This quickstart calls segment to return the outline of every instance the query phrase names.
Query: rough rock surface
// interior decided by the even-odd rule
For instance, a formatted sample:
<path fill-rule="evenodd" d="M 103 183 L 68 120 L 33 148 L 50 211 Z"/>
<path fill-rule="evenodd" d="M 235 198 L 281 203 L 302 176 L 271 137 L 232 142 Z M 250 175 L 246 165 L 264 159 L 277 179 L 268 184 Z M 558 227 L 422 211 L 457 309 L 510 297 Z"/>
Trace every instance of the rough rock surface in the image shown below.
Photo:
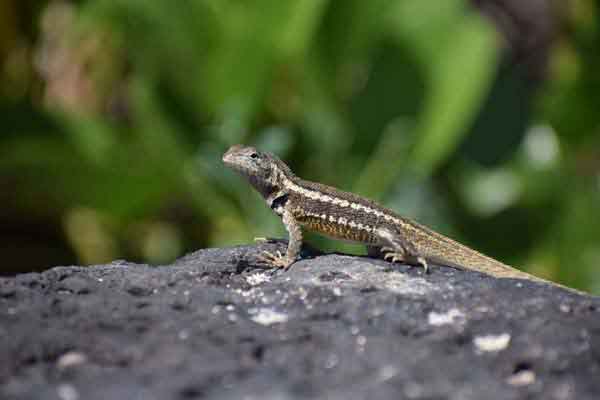
<path fill-rule="evenodd" d="M 428 276 L 419 269 L 366 258 L 337 255 L 312 256 L 297 263 L 288 272 L 263 270 L 256 264 L 259 249 L 283 247 L 282 242 L 257 246 L 201 250 L 167 266 L 155 267 L 122 262 L 90 267 L 58 267 L 39 274 L 26 274 L 0 280 L 0 399 L 190 399 L 205 398 L 240 399 L 293 399 L 316 398 L 341 399 L 600 399 L 600 299 L 541 284 L 516 280 L 499 280 L 475 273 L 434 266 Z"/>

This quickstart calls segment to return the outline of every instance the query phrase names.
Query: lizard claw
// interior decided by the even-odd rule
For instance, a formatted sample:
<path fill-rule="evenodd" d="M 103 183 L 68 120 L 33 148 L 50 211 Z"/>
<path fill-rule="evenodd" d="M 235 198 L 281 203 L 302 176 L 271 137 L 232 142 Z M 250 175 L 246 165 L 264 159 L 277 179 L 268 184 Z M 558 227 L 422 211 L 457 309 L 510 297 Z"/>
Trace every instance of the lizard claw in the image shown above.
<path fill-rule="evenodd" d="M 416 260 L 418 264 L 420 264 L 424 269 L 424 273 L 427 274 L 429 273 L 429 269 L 428 264 L 425 258 L 421 257 L 418 257 Z"/>
<path fill-rule="evenodd" d="M 424 268 L 424 272 L 426 275 L 429 271 L 427 260 L 423 257 L 420 256 L 415 258 L 411 257 L 407 258 L 405 252 L 398 251 L 393 248 L 389 247 L 382 247 L 380 251 L 385 252 L 384 260 L 389 261 L 393 263 L 398 262 L 408 262 L 411 264 L 415 263 L 416 265 L 420 265 Z"/>
<path fill-rule="evenodd" d="M 390 258 L 392 263 L 405 261 L 404 259 L 404 255 L 401 253 L 393 252 L 389 251 L 391 252 L 387 252 L 384 256 L 384 260 L 388 261 Z"/>
<path fill-rule="evenodd" d="M 389 261 L 393 263 L 398 262 L 407 262 L 404 254 L 402 253 L 387 250 L 390 248 L 381 248 L 384 250 L 389 251 L 384 256 L 384 260 Z M 423 267 L 425 275 L 429 273 L 429 268 L 427 260 L 423 257 L 418 257 L 414 259 L 409 258 L 408 263 L 412 264 L 414 263 Z"/>
<path fill-rule="evenodd" d="M 263 251 L 262 253 L 258 258 L 262 261 L 274 267 L 278 268 L 282 268 L 286 271 L 292 265 L 295 260 L 291 259 L 284 255 L 283 256 L 279 250 L 274 254 L 267 251 Z"/>

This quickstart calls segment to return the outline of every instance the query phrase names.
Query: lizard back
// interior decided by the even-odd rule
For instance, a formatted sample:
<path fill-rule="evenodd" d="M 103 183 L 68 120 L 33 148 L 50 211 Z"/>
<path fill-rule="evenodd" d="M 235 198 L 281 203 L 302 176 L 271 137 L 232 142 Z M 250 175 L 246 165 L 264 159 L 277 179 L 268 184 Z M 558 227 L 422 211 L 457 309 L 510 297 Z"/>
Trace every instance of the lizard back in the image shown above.
<path fill-rule="evenodd" d="M 311 230 L 337 239 L 374 245 L 381 245 L 375 232 L 379 228 L 383 227 L 394 230 L 408 240 L 419 255 L 434 263 L 461 269 L 469 269 L 491 274 L 499 277 L 514 278 L 540 279 L 498 261 L 407 218 L 402 217 L 393 211 L 363 197 L 322 184 L 297 178 L 291 187 L 290 200 L 299 206 L 294 208 L 294 215 L 302 225 Z"/>

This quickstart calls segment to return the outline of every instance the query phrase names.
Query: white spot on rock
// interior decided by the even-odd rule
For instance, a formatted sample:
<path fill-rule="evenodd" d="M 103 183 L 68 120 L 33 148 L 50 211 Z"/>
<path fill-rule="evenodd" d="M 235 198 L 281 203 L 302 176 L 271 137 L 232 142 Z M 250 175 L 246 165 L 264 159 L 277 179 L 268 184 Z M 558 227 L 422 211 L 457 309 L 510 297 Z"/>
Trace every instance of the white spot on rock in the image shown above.
<path fill-rule="evenodd" d="M 378 370 L 376 378 L 377 382 L 381 383 L 389 380 L 393 378 L 397 375 L 399 371 L 398 370 L 395 366 L 391 365 L 384 365 L 383 367 Z"/>
<path fill-rule="evenodd" d="M 189 331 L 184 329 L 179 332 L 178 333 L 178 338 L 183 341 L 188 339 L 190 335 Z"/>
<path fill-rule="evenodd" d="M 270 282 L 271 278 L 268 274 L 264 273 L 255 273 L 248 276 L 246 276 L 246 282 L 252 286 L 256 286 L 266 282 Z"/>
<path fill-rule="evenodd" d="M 451 324 L 456 323 L 462 323 L 465 319 L 465 315 L 459 309 L 453 308 L 444 313 L 430 312 L 428 315 L 428 324 L 435 326 L 439 326 Z"/>
<path fill-rule="evenodd" d="M 491 335 L 476 336 L 473 340 L 473 342 L 478 351 L 485 352 L 497 352 L 503 350 L 507 348 L 510 342 L 511 336 L 507 333 L 503 333 L 498 335 L 489 334 Z"/>
<path fill-rule="evenodd" d="M 339 357 L 335 354 L 331 354 L 327 359 L 325 363 L 325 368 L 327 369 L 331 369 L 337 366 L 339 362 Z"/>
<path fill-rule="evenodd" d="M 277 323 L 283 323 L 287 322 L 289 318 L 287 314 L 283 313 L 277 312 L 273 310 L 265 308 L 259 309 L 252 309 L 248 312 L 255 314 L 250 318 L 256 323 L 267 326 Z"/>
<path fill-rule="evenodd" d="M 80 365 L 86 363 L 87 359 L 86 355 L 80 352 L 70 351 L 61 356 L 57 361 L 57 366 L 62 369 L 66 368 Z"/>
<path fill-rule="evenodd" d="M 535 382 L 536 376 L 534 372 L 530 370 L 524 370 L 514 374 L 507 379 L 507 383 L 513 386 L 524 386 L 529 385 Z"/>

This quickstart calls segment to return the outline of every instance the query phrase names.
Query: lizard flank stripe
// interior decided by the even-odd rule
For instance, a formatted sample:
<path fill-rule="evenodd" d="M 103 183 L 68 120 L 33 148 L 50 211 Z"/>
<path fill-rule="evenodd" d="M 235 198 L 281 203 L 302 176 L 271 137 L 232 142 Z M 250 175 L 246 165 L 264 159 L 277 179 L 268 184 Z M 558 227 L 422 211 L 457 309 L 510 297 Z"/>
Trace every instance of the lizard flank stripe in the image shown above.
<path fill-rule="evenodd" d="M 341 207 L 350 207 L 356 210 L 362 210 L 367 213 L 383 218 L 384 220 L 396 223 L 401 223 L 400 220 L 385 213 L 365 206 L 361 204 L 335 198 L 323 194 L 317 191 L 309 190 L 298 185 L 287 177 L 284 173 L 275 167 L 277 173 L 284 179 L 285 187 L 299 194 L 324 203 L 329 203 Z M 332 219 L 331 222 L 335 222 Z"/>

